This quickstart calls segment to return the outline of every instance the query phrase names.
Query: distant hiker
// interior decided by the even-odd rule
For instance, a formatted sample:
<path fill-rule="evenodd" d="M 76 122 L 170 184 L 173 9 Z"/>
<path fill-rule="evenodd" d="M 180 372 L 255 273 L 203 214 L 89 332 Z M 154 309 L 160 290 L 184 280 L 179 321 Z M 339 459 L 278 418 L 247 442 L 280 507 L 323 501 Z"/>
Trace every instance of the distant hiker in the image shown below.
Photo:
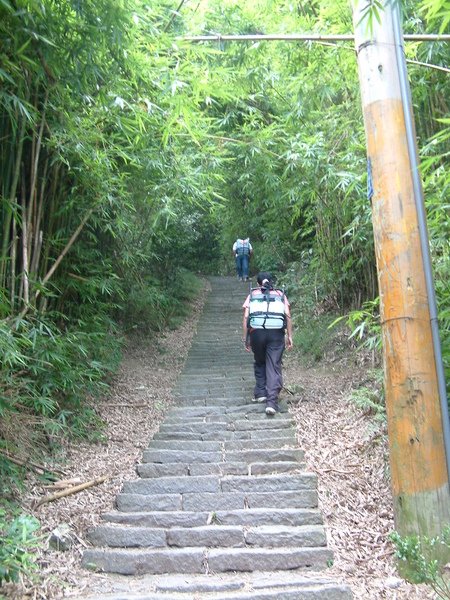
<path fill-rule="evenodd" d="M 260 272 L 257 277 L 258 287 L 251 290 L 243 305 L 243 341 L 248 352 L 251 348 L 254 355 L 254 363 L 255 385 L 253 402 L 266 402 L 266 415 L 272 416 L 278 411 L 278 396 L 283 386 L 282 373 L 282 357 L 285 347 L 289 349 L 293 347 L 292 332 L 292 326 L 289 302 L 283 290 L 274 289 L 272 275 L 267 272 Z"/>
<path fill-rule="evenodd" d="M 235 258 L 237 274 L 238 279 L 242 281 L 247 281 L 249 274 L 249 264 L 250 258 L 253 252 L 253 249 L 251 244 L 249 238 L 242 239 L 238 238 L 233 245 L 233 255 Z"/>

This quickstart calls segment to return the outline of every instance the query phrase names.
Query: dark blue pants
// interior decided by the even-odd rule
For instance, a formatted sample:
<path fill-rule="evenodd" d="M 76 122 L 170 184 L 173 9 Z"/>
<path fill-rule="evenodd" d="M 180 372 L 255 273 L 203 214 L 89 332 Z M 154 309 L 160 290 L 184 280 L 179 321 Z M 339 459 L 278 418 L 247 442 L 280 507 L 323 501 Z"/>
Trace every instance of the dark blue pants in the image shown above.
<path fill-rule="evenodd" d="M 258 329 L 253 329 L 250 334 L 251 348 L 254 355 L 254 363 L 255 385 L 254 392 L 255 398 L 267 396 L 267 405 L 277 409 L 278 396 L 283 386 L 282 373 L 282 357 L 285 347 L 285 333 L 283 329 L 272 330 Z"/>
<path fill-rule="evenodd" d="M 249 272 L 249 255 L 247 254 L 238 254 L 236 257 L 236 268 L 238 277 L 243 278 L 248 278 Z"/>

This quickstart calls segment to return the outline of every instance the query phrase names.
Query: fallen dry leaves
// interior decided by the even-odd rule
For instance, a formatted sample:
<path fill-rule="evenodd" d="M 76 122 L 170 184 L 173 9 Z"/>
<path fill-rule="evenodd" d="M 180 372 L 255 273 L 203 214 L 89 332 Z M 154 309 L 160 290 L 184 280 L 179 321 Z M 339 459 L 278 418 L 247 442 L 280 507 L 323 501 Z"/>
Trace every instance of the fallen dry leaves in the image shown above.
<path fill-rule="evenodd" d="M 359 365 L 348 354 L 339 361 L 320 366 L 302 367 L 297 356 L 286 357 L 284 369 L 286 387 L 301 390 L 290 400 L 292 413 L 297 424 L 299 445 L 305 452 L 307 469 L 317 473 L 319 484 L 319 504 L 325 521 L 329 546 L 333 550 L 335 559 L 331 570 L 352 587 L 356 600 L 425 600 L 434 596 L 426 586 L 413 586 L 402 580 L 396 572 L 393 547 L 388 536 L 394 529 L 393 508 L 389 483 L 389 463 L 386 425 L 359 410 L 350 400 L 351 391 L 367 380 L 367 368 Z"/>

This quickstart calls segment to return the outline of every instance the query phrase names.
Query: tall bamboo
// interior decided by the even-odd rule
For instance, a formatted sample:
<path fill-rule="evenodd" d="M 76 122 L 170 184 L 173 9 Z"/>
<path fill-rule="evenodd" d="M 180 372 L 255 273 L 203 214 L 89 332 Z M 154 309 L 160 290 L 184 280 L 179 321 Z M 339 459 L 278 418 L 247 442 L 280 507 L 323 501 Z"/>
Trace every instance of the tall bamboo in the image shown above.
<path fill-rule="evenodd" d="M 13 217 L 13 211 L 12 207 L 16 202 L 17 191 L 19 180 L 25 133 L 26 119 L 24 116 L 20 116 L 20 124 L 16 141 L 16 148 L 11 187 L 9 191 L 9 206 L 6 207 L 6 213 L 3 227 L 2 258 L 0 266 L 0 282 L 4 287 L 6 284 L 6 278 L 5 280 L 7 270 L 6 266 L 8 254 L 8 250 L 11 239 L 10 228 L 11 230 L 11 221 Z"/>

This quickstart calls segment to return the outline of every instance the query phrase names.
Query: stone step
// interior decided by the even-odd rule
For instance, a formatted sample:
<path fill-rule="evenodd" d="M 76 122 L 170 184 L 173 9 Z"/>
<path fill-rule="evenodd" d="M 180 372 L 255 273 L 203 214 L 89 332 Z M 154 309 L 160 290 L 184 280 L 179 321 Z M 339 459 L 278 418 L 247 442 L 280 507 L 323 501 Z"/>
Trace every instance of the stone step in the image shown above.
<path fill-rule="evenodd" d="M 289 590 L 304 591 L 308 593 L 314 590 L 323 594 L 322 596 L 295 596 L 299 600 L 309 599 L 320 600 L 348 600 L 351 596 L 339 594 L 345 587 L 337 585 L 328 578 L 302 574 L 297 571 L 285 572 L 280 573 L 276 572 L 230 573 L 218 575 L 190 575 L 186 576 L 170 575 L 158 580 L 155 576 L 144 577 L 142 582 L 146 589 L 153 589 L 157 592 L 170 593 L 188 593 L 197 592 L 202 594 L 201 598 L 211 598 L 210 594 L 214 594 L 214 598 L 219 598 L 215 594 L 220 593 L 220 598 L 262 598 L 261 594 L 276 593 L 275 600 L 281 600 Z M 337 595 L 331 596 L 330 594 L 333 589 Z M 152 586 L 149 581 L 150 577 L 154 580 Z M 237 597 L 235 593 L 241 593 Z"/>
<path fill-rule="evenodd" d="M 221 406 L 225 403 L 240 405 L 244 404 L 248 394 L 230 394 L 230 396 L 225 396 L 215 397 L 217 396 L 191 397 L 183 396 L 183 398 L 178 399 L 177 402 L 180 406 L 196 406 L 201 407 L 210 405 L 214 405 Z"/>
<path fill-rule="evenodd" d="M 314 473 L 305 472 L 294 475 L 280 475 L 236 476 L 232 475 L 220 477 L 208 475 L 204 476 L 147 478 L 124 482 L 122 489 L 123 493 L 151 495 L 157 494 L 216 493 L 245 492 L 257 493 L 266 492 L 277 492 L 297 490 L 309 490 L 315 488 L 317 484 L 317 477 Z"/>
<path fill-rule="evenodd" d="M 211 452 L 158 449 L 145 450 L 143 453 L 143 463 L 182 463 L 186 464 L 199 463 L 240 462 L 252 463 L 257 462 L 304 461 L 304 451 L 293 448 L 275 448 L 259 449 L 255 449 L 231 451 L 225 452 Z"/>
<path fill-rule="evenodd" d="M 324 530 L 322 525 L 302 526 L 262 526 L 250 527 L 212 524 L 188 528 L 187 527 L 157 528 L 105 524 L 97 527 L 88 534 L 88 539 L 93 545 L 100 546 L 138 548 L 179 547 L 260 547 L 321 547 L 326 545 L 326 539 Z"/>
<path fill-rule="evenodd" d="M 352 596 L 349 588 L 345 586 L 340 586 L 334 582 L 327 585 L 314 586 L 310 584 L 300 587 L 296 586 L 287 586 L 283 589 L 281 597 L 279 590 L 271 588 L 258 590 L 258 594 L 257 598 L 261 600 L 278 600 L 282 599 L 291 600 L 351 600 Z M 199 600 L 199 594 L 192 592 L 169 593 L 147 592 L 138 593 L 134 592 L 124 592 L 108 594 L 96 594 L 93 596 L 82 596 L 72 597 L 73 600 Z M 204 600 L 255 600 L 255 596 L 253 591 L 238 591 L 222 593 L 212 592 L 211 594 L 207 592 L 202 592 L 201 597 Z"/>
<path fill-rule="evenodd" d="M 246 400 L 234 405 L 225 402 L 221 405 L 206 405 L 201 407 L 195 406 L 180 406 L 178 403 L 176 408 L 172 408 L 167 418 L 171 416 L 178 416 L 182 418 L 187 418 L 191 417 L 198 418 L 203 418 L 209 416 L 215 416 L 222 415 L 224 419 L 246 418 L 252 419 L 256 418 L 267 420 L 265 413 L 265 407 L 263 403 L 256 403 Z M 287 405 L 283 400 L 279 403 L 280 412 L 271 420 L 275 421 L 279 419 L 282 420 L 290 417 L 286 414 L 288 410 Z"/>
<path fill-rule="evenodd" d="M 164 420 L 164 423 L 169 425 L 198 424 L 216 423 L 217 422 L 233 423 L 237 419 L 245 418 L 254 422 L 262 420 L 267 421 L 267 417 L 264 411 L 265 405 L 261 403 L 253 404 L 252 402 L 251 407 L 256 406 L 259 412 L 248 412 L 244 415 L 221 412 L 219 406 L 219 411 L 215 414 L 195 415 L 191 417 L 190 412 L 186 412 L 186 414 L 173 410 L 167 414 Z M 292 418 L 287 414 L 276 415 L 276 419 L 272 421 L 289 421 L 292 425 L 293 421 Z"/>
<path fill-rule="evenodd" d="M 260 439 L 226 440 L 222 441 L 184 440 L 175 440 L 155 439 L 150 442 L 149 446 L 149 450 L 176 450 L 181 453 L 188 451 L 213 452 L 249 450 L 250 449 L 259 449 L 268 447 L 272 449 L 288 447 L 295 448 L 296 444 L 295 439 L 288 434 Z"/>
<path fill-rule="evenodd" d="M 159 426 L 159 433 L 197 433 L 201 434 L 215 432 L 220 433 L 224 431 L 255 431 L 278 430 L 283 430 L 294 431 L 293 421 L 288 419 L 267 419 L 263 420 L 237 419 L 232 422 L 221 421 L 212 423 L 184 423 L 174 424 L 164 423 Z"/>
<path fill-rule="evenodd" d="M 319 511 L 314 508 L 248 508 L 238 510 L 220 511 L 160 511 L 127 513 L 115 511 L 103 514 L 103 519 L 108 522 L 136 526 L 169 528 L 170 527 L 195 527 L 205 525 L 213 521 L 221 525 L 238 525 L 249 526 L 272 525 L 292 526 L 313 525 L 322 525 L 322 517 Z"/>
<path fill-rule="evenodd" d="M 200 600 L 237 600 L 351 600 L 352 596 L 350 587 L 334 582 L 329 578 L 303 574 L 297 571 L 291 572 L 285 571 L 281 573 L 277 572 L 229 573 L 217 575 L 166 575 L 162 576 L 154 575 L 145 575 L 132 585 L 123 580 L 117 586 L 121 591 L 73 598 L 76 600 Z"/>
<path fill-rule="evenodd" d="M 193 511 L 197 510 L 202 511 L 238 510 L 248 508 L 272 508 L 281 505 L 287 508 L 317 508 L 317 492 L 314 488 L 301 490 L 274 492 L 238 492 L 220 493 L 208 492 L 176 494 L 141 494 L 121 493 L 117 495 L 116 502 L 118 510 L 125 512 L 160 511 Z"/>
<path fill-rule="evenodd" d="M 196 463 L 187 464 L 183 463 L 168 463 L 164 464 L 152 463 L 145 463 L 137 465 L 137 473 L 141 478 L 154 477 L 181 476 L 223 475 L 259 475 L 292 472 L 298 472 L 304 469 L 304 463 L 292 461 L 282 461 L 280 462 L 260 462 L 248 464 L 244 462 Z"/>
<path fill-rule="evenodd" d="M 269 439 L 273 437 L 284 437 L 292 441 L 295 446 L 297 441 L 295 432 L 288 429 L 261 429 L 257 430 L 240 431 L 226 430 L 201 433 L 185 433 L 182 431 L 171 431 L 156 432 L 153 436 L 152 440 L 159 440 L 172 441 L 176 440 L 183 441 L 218 441 L 222 442 L 227 441 L 253 439 Z"/>
<path fill-rule="evenodd" d="M 210 549 L 198 547 L 189 547 L 181 549 L 155 549 L 89 548 L 85 550 L 82 563 L 84 567 L 101 570 L 105 572 L 116 573 L 127 575 L 142 575 L 146 573 L 158 574 L 165 573 L 221 573 L 226 572 L 304 569 L 317 571 L 325 568 L 332 560 L 332 552 L 324 548 L 278 548 L 274 551 L 270 548 L 218 548 Z"/>

